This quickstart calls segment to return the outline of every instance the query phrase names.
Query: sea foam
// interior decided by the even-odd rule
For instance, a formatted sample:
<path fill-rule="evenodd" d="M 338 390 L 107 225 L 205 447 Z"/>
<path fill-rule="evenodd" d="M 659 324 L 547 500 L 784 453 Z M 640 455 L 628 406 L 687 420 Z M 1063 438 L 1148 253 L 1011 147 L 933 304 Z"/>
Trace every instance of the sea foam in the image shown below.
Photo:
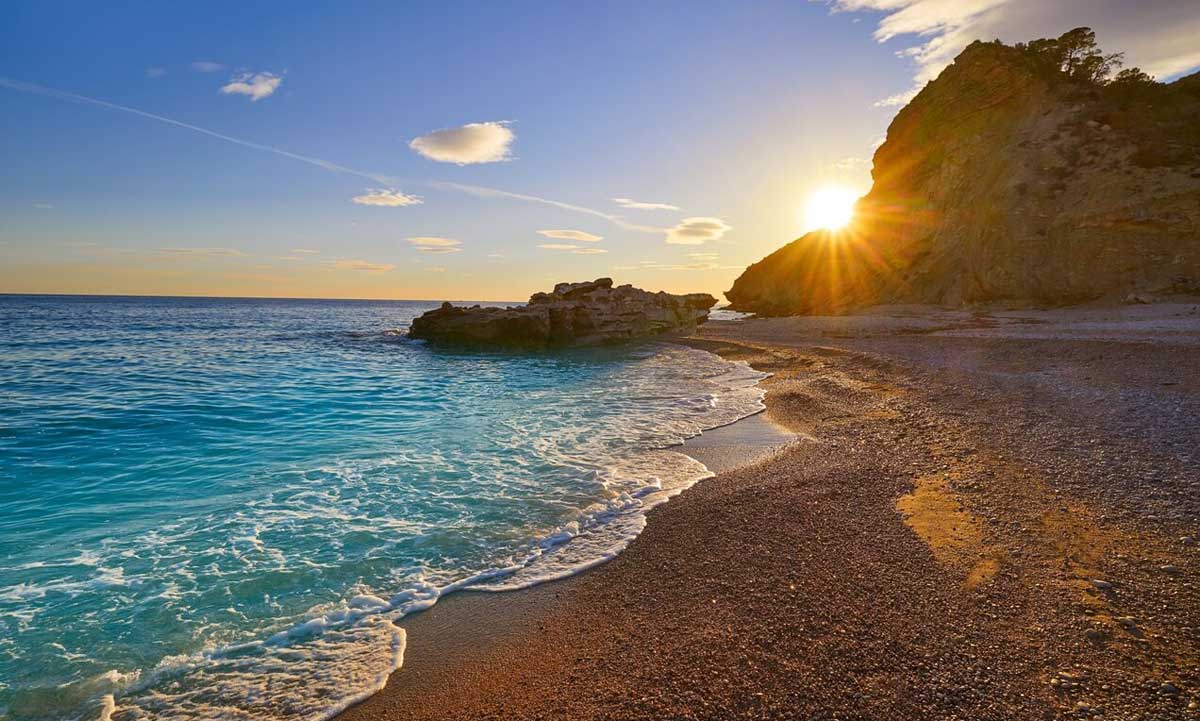
<path fill-rule="evenodd" d="M 359 323 L 393 328 L 424 308 L 420 305 L 197 304 L 102 309 L 90 323 L 116 323 L 105 337 L 125 335 L 122 342 L 88 342 L 93 325 L 79 326 L 48 351 L 24 349 L 30 366 L 0 377 L 27 403 L 3 444 L 60 475 L 28 476 L 20 464 L 4 467 L 31 494 L 13 499 L 11 517 L 0 526 L 0 668 L 0 704 L 11 718 L 164 719 L 326 719 L 377 690 L 402 663 L 407 638 L 398 621 L 463 588 L 502 592 L 576 574 L 614 557 L 644 529 L 647 510 L 711 474 L 700 462 L 670 449 L 687 438 L 762 410 L 761 373 L 701 351 L 666 345 L 548 355 L 448 354 L 366 330 L 348 336 L 339 329 Z M 63 335 L 64 318 L 50 313 L 29 334 Z M 45 366 L 59 386 L 33 383 Z M 122 368 L 136 357 L 139 373 Z"/>

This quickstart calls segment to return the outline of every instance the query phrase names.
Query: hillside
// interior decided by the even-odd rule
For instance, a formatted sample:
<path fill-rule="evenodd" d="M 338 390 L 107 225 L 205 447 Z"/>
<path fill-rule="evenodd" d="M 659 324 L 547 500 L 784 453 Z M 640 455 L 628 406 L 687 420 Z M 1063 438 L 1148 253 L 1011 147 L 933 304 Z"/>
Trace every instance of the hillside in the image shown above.
<path fill-rule="evenodd" d="M 854 223 L 848 230 L 811 232 L 749 267 L 726 294 L 735 309 L 773 315 L 838 313 L 877 303 L 1000 304 L 1011 306 L 1049 306 L 1125 297 L 1131 293 L 1200 293 L 1200 122 L 1200 73 L 1163 85 L 1132 68 L 1106 79 L 1120 57 L 1101 55 L 1086 27 L 1057 38 L 1010 46 L 976 41 L 896 115 L 873 159 L 873 188 L 858 204 Z"/>

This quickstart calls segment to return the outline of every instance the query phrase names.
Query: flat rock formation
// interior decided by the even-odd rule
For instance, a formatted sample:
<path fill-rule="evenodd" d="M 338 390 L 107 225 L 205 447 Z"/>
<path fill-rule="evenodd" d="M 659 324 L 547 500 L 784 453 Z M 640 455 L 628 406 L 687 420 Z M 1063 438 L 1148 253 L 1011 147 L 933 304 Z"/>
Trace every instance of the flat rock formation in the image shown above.
<path fill-rule="evenodd" d="M 445 343 L 533 348 L 599 345 L 617 343 L 664 333 L 689 333 L 708 318 L 709 309 L 718 301 L 714 296 L 702 293 L 679 295 L 641 290 L 628 285 L 614 287 L 611 277 L 588 282 L 557 284 L 551 293 L 534 293 L 527 305 L 512 307 L 457 307 L 447 302 L 415 319 L 409 332 L 410 337 Z"/>
<path fill-rule="evenodd" d="M 1105 63 L 1086 27 L 1057 38 L 1013 46 L 976 41 L 896 115 L 873 159 L 873 188 L 857 205 L 855 223 L 845 231 L 813 231 L 749 267 L 726 294 L 735 309 L 769 315 L 836 314 L 876 304 L 905 303 L 1023 307 L 1060 306 L 1100 300 L 1138 302 L 1164 295 L 1200 293 L 1200 114 L 1200 73 L 1163 85 L 1132 68 L 1107 81 Z"/>

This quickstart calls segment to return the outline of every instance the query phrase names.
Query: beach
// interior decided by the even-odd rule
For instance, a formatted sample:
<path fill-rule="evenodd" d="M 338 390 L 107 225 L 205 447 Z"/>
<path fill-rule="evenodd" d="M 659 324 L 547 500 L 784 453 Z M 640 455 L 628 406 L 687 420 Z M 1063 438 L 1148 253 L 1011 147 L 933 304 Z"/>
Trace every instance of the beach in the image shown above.
<path fill-rule="evenodd" d="M 768 372 L 766 420 L 795 435 L 765 440 L 761 430 L 712 453 L 730 460 L 715 475 L 651 511 L 644 532 L 614 560 L 572 578 L 510 593 L 462 592 L 400 622 L 409 637 L 404 664 L 381 692 L 343 713 L 339 719 L 595 719 L 1191 718 L 1200 699 L 1200 601 L 1196 537 L 1200 506 L 1197 429 L 1200 414 L 1200 310 L 1194 303 L 989 313 L 917 307 L 876 308 L 854 316 L 711 322 L 685 342 Z"/>

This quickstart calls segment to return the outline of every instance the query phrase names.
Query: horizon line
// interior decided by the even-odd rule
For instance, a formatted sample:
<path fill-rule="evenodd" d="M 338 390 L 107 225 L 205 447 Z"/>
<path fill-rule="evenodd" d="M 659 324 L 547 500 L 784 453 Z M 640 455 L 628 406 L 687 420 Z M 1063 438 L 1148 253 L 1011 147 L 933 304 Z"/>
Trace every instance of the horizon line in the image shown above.
<path fill-rule="evenodd" d="M 20 292 L 0 291 L 0 297 L 31 296 L 41 297 L 114 298 L 200 299 L 243 300 L 310 300 L 333 301 L 394 302 L 426 302 L 430 303 L 449 302 L 465 303 L 470 302 L 517 303 L 526 301 L 487 299 L 433 299 L 411 298 L 375 298 L 308 296 L 252 296 L 193 294 L 152 294 L 130 293 L 78 293 L 56 292 Z"/>

